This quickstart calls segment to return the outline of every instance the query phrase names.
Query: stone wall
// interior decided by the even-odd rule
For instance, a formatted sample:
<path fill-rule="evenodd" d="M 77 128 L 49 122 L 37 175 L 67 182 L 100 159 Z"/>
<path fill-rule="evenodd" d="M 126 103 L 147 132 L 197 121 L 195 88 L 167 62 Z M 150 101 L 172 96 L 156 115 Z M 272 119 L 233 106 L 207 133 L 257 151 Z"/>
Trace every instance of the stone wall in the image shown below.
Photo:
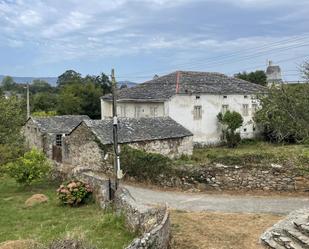
<path fill-rule="evenodd" d="M 243 190 L 248 191 L 252 190 L 273 191 L 296 191 L 301 192 L 309 190 L 309 174 L 302 171 L 296 168 L 288 168 L 278 165 L 274 165 L 267 167 L 258 166 L 254 167 L 228 166 L 220 164 L 213 166 L 195 167 L 189 166 L 177 167 L 173 176 L 168 175 L 166 176 L 162 175 L 158 176 L 157 182 L 162 186 L 175 187 L 185 189 L 208 190 Z"/>
<path fill-rule="evenodd" d="M 100 143 L 96 139 L 96 138 L 88 128 L 85 124 L 81 124 L 68 136 L 64 138 L 63 149 L 63 163 L 72 165 L 76 167 L 81 167 L 86 168 L 93 171 L 100 171 L 104 172 L 108 174 L 113 171 L 113 167 L 111 163 L 112 159 L 111 160 L 112 154 L 108 152 L 111 150 L 111 146 L 100 147 Z"/>
<path fill-rule="evenodd" d="M 191 135 L 190 137 L 178 138 L 161 140 L 147 141 L 132 143 L 129 144 L 130 147 L 137 149 L 141 149 L 147 151 L 147 152 L 158 153 L 171 158 L 176 158 L 181 156 L 182 155 L 191 155 L 193 151 L 193 138 Z"/>
<path fill-rule="evenodd" d="M 169 213 L 166 207 L 151 207 L 140 204 L 136 202 L 127 189 L 119 188 L 116 195 L 115 205 L 118 211 L 122 212 L 125 216 L 128 228 L 134 231 L 141 233 L 142 235 L 134 240 L 126 249 L 145 249 L 149 248 L 158 249 L 165 249 L 169 248 L 170 234 L 170 224 Z"/>

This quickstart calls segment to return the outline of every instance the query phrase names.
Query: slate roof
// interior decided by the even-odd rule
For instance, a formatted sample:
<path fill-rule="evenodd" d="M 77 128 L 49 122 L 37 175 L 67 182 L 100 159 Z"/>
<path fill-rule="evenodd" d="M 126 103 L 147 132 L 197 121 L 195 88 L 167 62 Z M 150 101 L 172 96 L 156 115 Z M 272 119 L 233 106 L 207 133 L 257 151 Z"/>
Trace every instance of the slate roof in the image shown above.
<path fill-rule="evenodd" d="M 187 71 L 179 71 L 179 94 L 198 94 L 202 93 L 215 94 L 252 94 L 262 92 L 266 92 L 266 88 L 260 85 L 232 77 L 230 77 L 220 73 Z M 173 72 L 173 73 L 148 81 L 131 88 L 122 89 L 118 91 L 118 100 L 153 101 L 164 101 L 176 94 L 176 86 L 177 72 Z M 102 97 L 105 100 L 111 100 L 111 95 L 106 95 Z"/>
<path fill-rule="evenodd" d="M 86 115 L 65 115 L 61 116 L 41 117 L 31 117 L 31 118 L 41 131 L 42 132 L 52 133 L 63 134 L 67 134 L 69 133 L 84 120 L 86 120 L 91 119 Z"/>
<path fill-rule="evenodd" d="M 176 138 L 180 138 L 194 135 L 190 131 L 185 128 L 172 119 L 168 117 L 157 117 L 155 118 L 142 118 L 138 119 L 130 118 L 119 118 L 118 131 L 118 139 L 119 143 L 126 143 L 142 141 L 157 140 Z M 112 119 L 108 119 L 104 120 L 85 120 L 84 122 L 90 129 L 93 133 L 100 141 L 104 145 L 113 143 L 113 123 Z"/>

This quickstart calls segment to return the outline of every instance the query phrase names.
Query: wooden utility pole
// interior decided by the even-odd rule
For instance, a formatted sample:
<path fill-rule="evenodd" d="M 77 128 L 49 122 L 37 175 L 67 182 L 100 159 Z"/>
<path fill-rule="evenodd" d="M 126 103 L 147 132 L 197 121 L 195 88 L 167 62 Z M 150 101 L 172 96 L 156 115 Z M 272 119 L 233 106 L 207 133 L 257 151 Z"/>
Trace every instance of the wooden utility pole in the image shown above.
<path fill-rule="evenodd" d="M 118 127 L 117 108 L 117 84 L 116 82 L 114 69 L 113 68 L 111 74 L 112 86 L 113 106 L 113 135 L 114 155 L 114 160 L 115 180 L 115 191 L 116 191 L 118 187 L 119 181 L 122 177 L 122 171 L 120 168 L 120 156 L 118 142 Z"/>
<path fill-rule="evenodd" d="M 29 97 L 30 99 L 29 92 L 29 84 L 27 81 L 27 87 L 26 85 L 27 92 L 26 96 L 27 94 L 27 119 L 31 118 L 30 117 L 30 101 Z"/>

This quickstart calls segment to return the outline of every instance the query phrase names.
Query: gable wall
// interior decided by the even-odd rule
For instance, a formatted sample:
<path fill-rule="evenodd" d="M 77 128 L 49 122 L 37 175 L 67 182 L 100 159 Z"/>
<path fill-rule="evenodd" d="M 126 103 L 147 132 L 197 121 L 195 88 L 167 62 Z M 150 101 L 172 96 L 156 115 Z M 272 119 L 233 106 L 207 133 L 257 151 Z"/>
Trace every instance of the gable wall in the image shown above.
<path fill-rule="evenodd" d="M 30 148 L 36 148 L 40 150 L 44 151 L 44 134 L 40 132 L 39 128 L 37 126 L 33 121 L 34 120 L 29 119 L 23 128 L 23 133 L 25 137 L 26 145 Z"/>
<path fill-rule="evenodd" d="M 110 152 L 107 159 L 103 158 L 106 156 L 106 152 L 102 150 L 102 149 L 96 141 L 95 137 L 88 128 L 85 124 L 80 124 L 68 137 L 67 135 L 64 139 L 62 154 L 63 153 L 63 164 L 69 164 L 75 167 L 80 167 L 90 169 L 95 171 L 99 170 L 108 173 L 114 169 L 110 163 Z M 111 150 L 111 146 L 106 146 L 107 150 Z"/>

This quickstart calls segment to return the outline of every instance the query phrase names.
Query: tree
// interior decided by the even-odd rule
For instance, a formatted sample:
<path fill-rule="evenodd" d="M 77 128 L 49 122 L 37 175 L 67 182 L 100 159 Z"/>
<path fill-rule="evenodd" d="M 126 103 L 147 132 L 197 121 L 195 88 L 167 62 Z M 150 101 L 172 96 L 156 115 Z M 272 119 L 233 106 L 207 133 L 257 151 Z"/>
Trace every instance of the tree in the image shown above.
<path fill-rule="evenodd" d="M 8 91 L 9 91 L 13 90 L 15 83 L 12 77 L 10 76 L 5 76 L 2 81 L 2 86 L 3 90 Z"/>
<path fill-rule="evenodd" d="M 266 96 L 260 96 L 261 108 L 255 115 L 255 121 L 263 127 L 264 127 L 264 134 L 267 139 L 274 142 L 295 142 L 300 143 L 309 142 L 309 114 L 308 110 L 309 102 L 309 84 L 294 84 L 292 85 L 288 85 L 274 86 L 271 88 Z"/>
<path fill-rule="evenodd" d="M 305 61 L 307 62 L 304 62 L 300 69 L 300 70 L 302 74 L 303 79 L 308 83 L 309 83 L 309 61 Z"/>
<path fill-rule="evenodd" d="M 0 97 L 0 166 L 10 161 L 12 161 L 19 157 L 24 151 L 23 140 L 21 133 L 21 129 L 24 123 L 26 118 L 26 114 L 25 109 L 23 105 L 23 102 L 15 97 L 12 97 L 6 100 L 4 97 Z"/>
<path fill-rule="evenodd" d="M 57 85 L 59 88 L 64 86 L 68 84 L 82 83 L 82 79 L 81 74 L 76 72 L 77 71 L 72 70 L 68 70 L 66 71 L 58 77 L 57 81 Z"/>
<path fill-rule="evenodd" d="M 42 111 L 46 112 L 55 111 L 57 106 L 57 95 L 53 93 L 45 92 L 38 92 L 40 93 L 36 93 L 32 98 L 32 111 L 34 112 L 38 112 Z"/>
<path fill-rule="evenodd" d="M 248 73 L 246 72 L 236 74 L 235 77 L 241 79 L 257 84 L 265 86 L 267 83 L 267 77 L 264 71 L 260 70 L 256 70 L 258 71 Z"/>
<path fill-rule="evenodd" d="M 81 84 L 72 84 L 68 85 L 65 85 L 62 87 L 58 96 L 57 103 L 57 112 L 61 115 L 66 115 L 81 114 L 81 109 L 82 99 L 80 95 L 80 92 Z"/>
<path fill-rule="evenodd" d="M 33 95 L 34 94 L 41 92 L 53 92 L 53 87 L 47 82 L 43 80 L 37 79 L 35 80 L 33 80 L 32 84 L 30 86 L 30 91 Z"/>
<path fill-rule="evenodd" d="M 94 83 L 94 84 L 102 89 L 102 93 L 103 95 L 111 92 L 111 82 L 108 77 L 108 76 L 103 73 L 99 74 L 101 75 L 95 76 L 87 75 L 83 80 L 84 83 Z"/>
<path fill-rule="evenodd" d="M 236 147 L 239 142 L 241 141 L 240 135 L 241 134 L 236 132 L 237 129 L 241 127 L 243 123 L 243 119 L 241 115 L 237 112 L 233 111 L 234 112 L 227 111 L 224 115 L 220 112 L 217 116 L 218 120 L 223 126 L 224 130 L 223 129 L 223 134 L 227 142 L 227 145 L 232 148 Z"/>

